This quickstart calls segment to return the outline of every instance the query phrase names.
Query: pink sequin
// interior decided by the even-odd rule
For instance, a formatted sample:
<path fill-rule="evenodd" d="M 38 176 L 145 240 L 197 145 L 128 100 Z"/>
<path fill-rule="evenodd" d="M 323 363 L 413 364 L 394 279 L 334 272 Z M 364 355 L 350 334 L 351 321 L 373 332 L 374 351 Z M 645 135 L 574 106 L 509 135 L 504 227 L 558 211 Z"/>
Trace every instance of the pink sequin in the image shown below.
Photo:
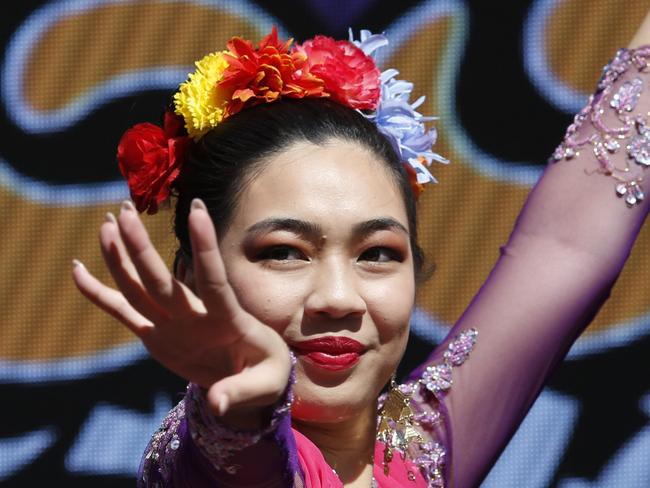
<path fill-rule="evenodd" d="M 567 129 L 564 140 L 555 150 L 552 157 L 553 161 L 570 160 L 576 158 L 584 147 L 591 146 L 595 158 L 599 165 L 598 171 L 616 180 L 616 194 L 620 197 L 631 207 L 641 202 L 645 197 L 642 186 L 643 174 L 636 170 L 635 166 L 650 167 L 650 131 L 646 114 L 634 113 L 646 83 L 644 79 L 648 71 L 650 55 L 650 45 L 635 50 L 621 49 L 605 68 L 598 84 L 598 91 L 590 97 L 587 105 L 575 116 L 574 121 Z M 623 150 L 627 152 L 623 167 L 617 167 L 613 158 Z M 627 74 L 636 70 L 636 76 L 619 83 Z M 609 114 L 613 114 L 616 122 L 612 123 Z"/>

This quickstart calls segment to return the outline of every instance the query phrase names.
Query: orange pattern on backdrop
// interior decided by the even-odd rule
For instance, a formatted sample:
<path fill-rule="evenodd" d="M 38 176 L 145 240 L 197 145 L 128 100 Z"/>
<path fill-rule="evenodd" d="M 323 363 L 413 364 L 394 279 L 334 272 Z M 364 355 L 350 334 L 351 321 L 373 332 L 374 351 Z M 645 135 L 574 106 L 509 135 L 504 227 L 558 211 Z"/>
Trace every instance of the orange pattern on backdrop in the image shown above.
<path fill-rule="evenodd" d="M 0 306 L 3 311 L 0 332 L 0 359 L 19 360 L 64 358 L 96 352 L 133 341 L 128 331 L 86 302 L 78 293 L 69 277 L 72 257 L 79 257 L 101 280 L 108 280 L 97 246 L 97 229 L 106 211 L 116 211 L 119 203 L 81 207 L 55 207 L 28 202 L 5 188 L 0 188 L 0 227 L 8 230 L 0 238 L 2 252 Z M 454 161 L 450 167 L 434 167 L 441 184 L 422 196 L 420 206 L 421 239 L 427 253 L 438 267 L 434 277 L 421 288 L 418 304 L 447 324 L 457 319 L 487 275 L 506 239 L 529 189 L 514 184 L 498 182 L 479 174 L 466 163 L 467 155 L 450 144 L 434 85 L 439 80 L 436 71 L 451 33 L 453 18 L 441 18 L 410 34 L 409 47 L 389 62 L 429 98 L 422 112 L 441 114 L 439 152 Z M 100 7 L 67 19 L 50 29 L 35 49 L 27 69 L 27 98 L 36 109 L 49 110 L 60 108 L 107 78 L 138 68 L 187 64 L 220 46 L 234 33 L 257 40 L 263 33 L 234 15 L 187 3 L 141 2 Z M 617 28 L 615 36 L 602 32 L 603 25 L 624 25 L 631 18 L 640 18 L 647 2 L 631 1 L 621 10 L 615 0 L 561 2 L 547 26 L 549 63 L 564 82 L 588 94 L 596 82 L 592 75 L 612 55 L 612 46 L 625 43 L 632 33 Z M 648 311 L 650 289 L 634 286 L 650 279 L 650 229 L 645 229 L 612 297 L 589 330 L 601 330 Z M 160 251 L 171 262 L 174 245 L 171 235 L 171 212 L 162 212 L 145 220 Z M 176 32 L 187 32 L 185 36 L 166 36 L 172 22 Z M 576 40 L 571 49 L 566 49 L 567 38 Z M 126 53 L 121 57 L 112 56 L 115 51 Z"/>
<path fill-rule="evenodd" d="M 36 109 L 51 110 L 62 107 L 89 89 L 117 75 L 140 69 L 175 66 L 191 66 L 193 62 L 207 53 L 221 48 L 234 33 L 253 39 L 259 38 L 262 33 L 242 18 L 215 8 L 180 2 L 143 1 L 131 3 L 103 5 L 89 11 L 64 19 L 47 31 L 33 52 L 25 73 L 27 98 Z"/>
<path fill-rule="evenodd" d="M 72 258 L 80 258 L 100 280 L 113 283 L 102 262 L 97 242 L 98 229 L 107 211 L 119 212 L 119 202 L 81 207 L 55 207 L 27 201 L 9 189 L 0 186 L 0 226 L 8 231 L 1 234 L 0 297 L 0 360 L 53 360 L 97 353 L 135 340 L 128 330 L 87 302 L 77 291 L 70 277 Z M 137 69 L 173 66 L 190 66 L 203 54 L 225 44 L 234 33 L 255 39 L 265 34 L 243 18 L 227 12 L 188 3 L 147 1 L 102 6 L 63 19 L 48 30 L 34 48 L 26 70 L 26 97 L 34 108 L 42 110 L 59 109 L 111 77 Z M 145 218 L 146 225 L 163 257 L 172 263 L 174 248 L 171 213 L 163 211 L 159 215 Z M 188 33 L 182 36 L 169 36 L 173 24 L 173 31 Z"/>
<path fill-rule="evenodd" d="M 487 276 L 498 256 L 499 247 L 506 243 L 516 217 L 524 202 L 529 189 L 515 184 L 494 180 L 478 173 L 464 162 L 468 156 L 455 151 L 445 130 L 444 116 L 439 128 L 438 150 L 454 163 L 448 167 L 435 166 L 434 173 L 441 183 L 421 197 L 419 205 L 420 236 L 424 250 L 437 269 L 432 278 L 422 286 L 418 299 L 419 305 L 445 323 L 455 323 Z M 439 19 L 411 33 L 406 43 L 410 48 L 402 51 L 387 64 L 397 67 L 404 78 L 413 81 L 416 87 L 426 87 L 428 98 L 422 113 L 441 114 L 441 109 L 433 85 L 438 77 L 436 71 L 450 36 L 453 18 Z M 650 245 L 650 229 L 645 228 L 639 238 L 634 251 L 609 300 L 589 328 L 588 332 L 606 329 L 623 321 L 649 312 L 650 290 L 637 284 L 650 282 L 650 254 L 646 252 Z M 602 67 L 612 55 L 612 45 L 624 45 L 632 37 L 634 28 L 630 26 L 629 32 L 617 32 L 617 39 L 605 39 L 597 44 L 599 50 L 592 50 L 590 41 L 576 47 L 578 59 L 563 58 L 564 65 L 569 66 L 576 75 L 566 81 L 582 89 L 587 94 L 593 90 L 597 80 L 584 74 L 599 73 L 592 65 Z M 625 19 L 643 17 L 643 2 L 635 2 L 636 17 L 631 12 L 615 9 L 613 5 L 601 6 L 597 11 L 608 17 L 598 22 L 585 23 L 591 30 L 575 37 L 598 38 L 603 34 L 597 28 L 605 21 L 613 25 L 627 25 Z M 566 43 L 567 32 L 557 28 L 557 16 L 566 15 L 562 11 L 549 19 L 549 47 Z M 564 9 L 570 7 L 585 14 L 584 1 L 562 3 Z M 549 50 L 549 55 L 559 57 L 560 51 Z M 620 22 L 610 17 L 614 13 L 618 13 Z M 445 87 L 444 92 L 452 93 L 452 87 Z M 556 72 L 571 74 L 559 68 Z M 425 52 L 430 53 L 430 57 L 421 55 Z"/>

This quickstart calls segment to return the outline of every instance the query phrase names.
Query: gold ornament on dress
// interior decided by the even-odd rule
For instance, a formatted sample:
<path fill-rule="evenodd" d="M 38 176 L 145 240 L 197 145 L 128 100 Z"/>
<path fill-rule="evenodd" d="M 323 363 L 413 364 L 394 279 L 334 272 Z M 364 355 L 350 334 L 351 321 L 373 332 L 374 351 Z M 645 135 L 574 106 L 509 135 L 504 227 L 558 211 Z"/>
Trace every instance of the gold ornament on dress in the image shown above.
<path fill-rule="evenodd" d="M 383 463 L 383 468 L 386 475 L 389 473 L 389 465 L 393 457 L 393 451 L 396 449 L 402 453 L 403 460 L 407 458 L 409 446 L 414 442 L 420 443 L 424 440 L 416 427 L 417 423 L 414 418 L 414 413 L 410 405 L 410 396 L 401 391 L 395 380 L 394 374 L 391 380 L 391 387 L 383 407 L 380 413 L 379 424 L 377 435 L 377 439 L 385 444 Z M 409 478 L 415 479 L 411 472 L 409 473 Z"/>

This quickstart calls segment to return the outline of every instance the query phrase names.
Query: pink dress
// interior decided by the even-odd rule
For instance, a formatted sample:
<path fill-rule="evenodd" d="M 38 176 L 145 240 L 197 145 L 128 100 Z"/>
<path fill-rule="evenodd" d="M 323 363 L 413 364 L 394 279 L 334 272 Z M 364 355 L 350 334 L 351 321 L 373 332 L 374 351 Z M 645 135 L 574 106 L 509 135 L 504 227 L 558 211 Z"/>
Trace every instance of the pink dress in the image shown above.
<path fill-rule="evenodd" d="M 373 484 L 379 487 L 442 487 L 468 488 L 479 485 L 519 425 L 552 371 L 607 299 L 650 208 L 650 199 L 645 199 L 640 181 L 650 165 L 650 98 L 647 74 L 650 46 L 633 51 L 621 50 L 606 68 L 595 94 L 575 119 L 517 219 L 516 226 L 488 278 L 447 338 L 409 378 L 402 388 L 410 395 L 423 440 L 418 458 L 411 462 L 394 455 L 387 477 L 382 467 L 383 445 L 377 441 Z M 291 427 L 290 410 L 291 384 L 265 429 L 253 432 L 236 431 L 219 423 L 206 409 L 200 388 L 190 384 L 185 398 L 170 412 L 146 449 L 139 475 L 138 486 L 244 487 L 261 486 L 324 488 L 343 486 L 314 443 Z M 585 174 L 600 168 L 601 174 Z"/>

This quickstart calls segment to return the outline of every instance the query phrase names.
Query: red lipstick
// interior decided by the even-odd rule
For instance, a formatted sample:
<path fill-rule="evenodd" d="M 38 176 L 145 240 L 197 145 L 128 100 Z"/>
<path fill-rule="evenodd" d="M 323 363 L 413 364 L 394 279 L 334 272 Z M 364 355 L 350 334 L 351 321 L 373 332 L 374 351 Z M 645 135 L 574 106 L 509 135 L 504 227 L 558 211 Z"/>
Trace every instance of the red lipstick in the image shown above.
<path fill-rule="evenodd" d="M 351 367 L 357 363 L 365 348 L 361 343 L 351 338 L 338 336 L 328 336 L 292 344 L 296 352 L 306 358 L 315 365 L 331 371 L 340 371 Z"/>

